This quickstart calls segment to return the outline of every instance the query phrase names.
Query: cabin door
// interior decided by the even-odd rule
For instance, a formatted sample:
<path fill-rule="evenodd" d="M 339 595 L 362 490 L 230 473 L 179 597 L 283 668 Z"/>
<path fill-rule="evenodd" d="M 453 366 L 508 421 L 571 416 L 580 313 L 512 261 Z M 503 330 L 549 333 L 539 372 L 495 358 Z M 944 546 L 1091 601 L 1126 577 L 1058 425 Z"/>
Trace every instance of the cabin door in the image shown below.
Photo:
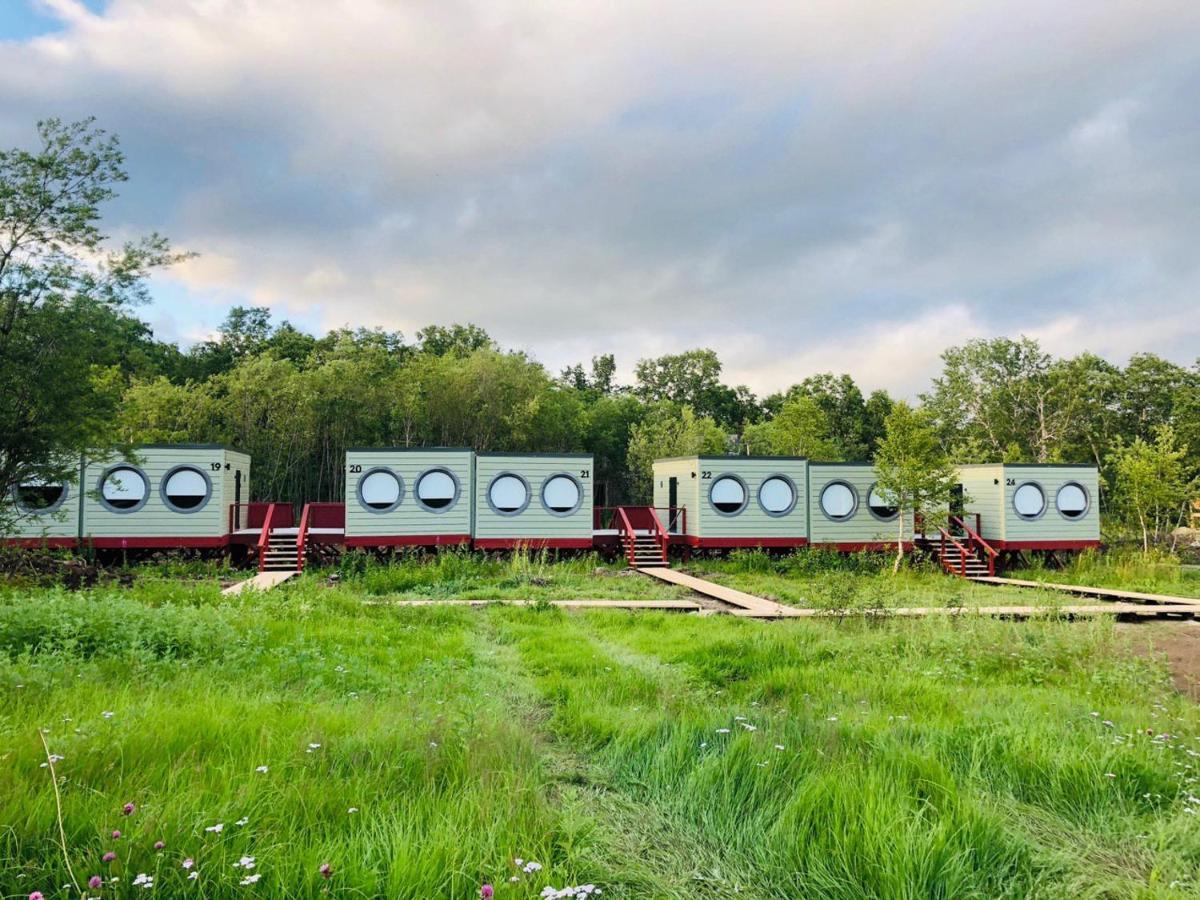
<path fill-rule="evenodd" d="M 235 471 L 234 482 L 235 482 L 234 515 L 234 530 L 240 530 L 240 507 L 242 496 L 242 473 L 240 469 Z"/>
<path fill-rule="evenodd" d="M 950 497 L 949 508 L 949 517 L 962 519 L 965 513 L 964 489 L 962 484 L 958 484 L 953 486 Z M 954 523 L 950 523 L 947 529 L 950 533 L 959 536 L 963 534 L 961 525 Z"/>
<path fill-rule="evenodd" d="M 678 503 L 678 479 L 670 476 L 668 484 L 668 516 L 669 520 L 668 527 L 668 532 L 673 533 L 679 533 L 679 513 L 677 509 Z"/>

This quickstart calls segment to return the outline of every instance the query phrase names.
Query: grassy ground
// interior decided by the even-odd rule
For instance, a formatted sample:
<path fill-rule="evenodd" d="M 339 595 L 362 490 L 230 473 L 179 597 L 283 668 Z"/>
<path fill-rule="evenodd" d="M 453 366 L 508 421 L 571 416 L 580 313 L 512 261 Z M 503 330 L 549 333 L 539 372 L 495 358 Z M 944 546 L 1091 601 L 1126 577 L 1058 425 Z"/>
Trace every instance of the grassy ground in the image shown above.
<path fill-rule="evenodd" d="M 1072 557 L 1062 569 L 1052 569 L 1040 566 L 1008 572 L 1009 577 L 1082 585 L 1119 588 L 1127 590 L 1200 598 L 1200 567 L 1179 566 L 1179 560 L 1165 553 L 1144 554 L 1139 552 L 1103 553 L 1088 552 Z"/>
<path fill-rule="evenodd" d="M 0 896 L 66 896 L 69 882 L 39 730 L 57 755 L 67 853 L 78 881 L 99 875 L 107 885 L 92 895 L 126 896 L 140 873 L 169 895 L 473 897 L 489 882 L 501 898 L 538 897 L 547 886 L 595 884 L 609 897 L 800 897 L 1193 896 L 1200 892 L 1200 824 L 1193 813 L 1200 718 L 1196 707 L 1173 692 L 1161 663 L 1130 654 L 1110 623 L 939 621 L 752 622 L 723 617 L 524 608 L 405 608 L 368 604 L 359 575 L 332 589 L 315 575 L 265 595 L 222 599 L 214 583 L 140 579 L 133 587 L 81 593 L 10 591 L 0 605 Z"/>

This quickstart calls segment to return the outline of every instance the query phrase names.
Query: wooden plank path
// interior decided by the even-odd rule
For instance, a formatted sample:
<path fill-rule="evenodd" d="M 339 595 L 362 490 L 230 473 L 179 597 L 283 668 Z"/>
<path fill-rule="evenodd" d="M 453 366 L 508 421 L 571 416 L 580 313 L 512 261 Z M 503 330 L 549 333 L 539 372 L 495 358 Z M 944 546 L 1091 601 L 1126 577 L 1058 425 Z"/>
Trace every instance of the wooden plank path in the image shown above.
<path fill-rule="evenodd" d="M 1158 619 L 1192 619 L 1200 616 L 1200 604 L 1190 606 L 1111 602 L 1100 605 L 1024 606 L 984 606 L 900 608 L 860 608 L 840 610 L 784 607 L 778 618 L 865 618 L 947 616 L 981 616 L 1018 619 L 1055 616 L 1078 618 L 1110 615 L 1127 618 Z M 764 618 L 747 611 L 737 610 L 730 613 L 735 616 Z"/>
<path fill-rule="evenodd" d="M 1200 605 L 1200 598 L 1192 598 L 1153 594 L 1100 587 L 1061 584 L 1031 580 L 1012 579 L 1000 577 L 977 577 L 969 580 L 981 583 L 1005 586 L 1011 586 L 1042 589 L 1085 596 L 1095 597 L 1106 600 L 1119 600 L 1150 604 L 1171 604 L 1191 606 Z"/>
<path fill-rule="evenodd" d="M 704 608 L 694 601 L 680 600 L 621 600 L 578 599 L 547 601 L 551 605 L 564 608 L 601 608 L 626 609 L 667 610 L 689 612 L 699 612 Z M 524 600 L 455 600 L 418 599 L 414 600 L 373 600 L 363 601 L 368 605 L 383 605 L 407 607 L 452 606 L 483 607 L 493 604 L 517 606 L 536 606 L 540 601 Z"/>
<path fill-rule="evenodd" d="M 221 591 L 222 595 L 230 596 L 238 594 L 249 589 L 261 591 L 267 591 L 290 579 L 298 573 L 294 571 L 273 571 L 260 573 L 251 578 L 227 587 Z"/>
<path fill-rule="evenodd" d="M 664 566 L 642 568 L 638 570 L 644 574 L 674 584 L 688 588 L 698 593 L 720 600 L 737 608 L 735 615 L 756 618 L 779 618 L 803 615 L 803 611 L 682 573 Z"/>

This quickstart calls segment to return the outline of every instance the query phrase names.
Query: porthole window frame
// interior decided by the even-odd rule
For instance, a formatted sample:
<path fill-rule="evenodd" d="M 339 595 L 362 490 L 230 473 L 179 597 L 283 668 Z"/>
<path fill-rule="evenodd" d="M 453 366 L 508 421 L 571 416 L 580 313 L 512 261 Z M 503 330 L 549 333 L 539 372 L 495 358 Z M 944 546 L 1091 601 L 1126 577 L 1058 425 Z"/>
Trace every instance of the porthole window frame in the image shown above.
<path fill-rule="evenodd" d="M 528 508 L 532 500 L 532 491 L 528 479 L 519 473 L 511 470 L 505 470 L 495 474 L 488 482 L 485 492 L 485 499 L 492 512 L 497 515 L 508 518 L 512 518 L 522 515 Z M 497 481 L 506 476 L 514 478 L 522 482 L 525 488 L 525 500 L 522 506 L 515 510 L 511 511 L 502 510 L 494 505 L 491 494 L 492 488 Z"/>
<path fill-rule="evenodd" d="M 21 502 L 19 492 L 22 485 L 14 485 L 11 491 L 11 501 L 20 514 L 27 516 L 37 516 L 54 515 L 64 506 L 70 495 L 70 481 L 57 482 L 62 486 L 62 492 L 59 498 L 51 505 L 40 509 L 29 508 Z"/>
<path fill-rule="evenodd" d="M 567 471 L 561 471 L 548 474 L 542 483 L 539 492 L 539 498 L 543 509 L 549 514 L 561 518 L 568 518 L 578 513 L 584 502 L 584 488 L 579 478 Z M 569 511 L 556 511 L 547 504 L 545 498 L 545 491 L 551 480 L 562 477 L 568 479 L 576 486 L 578 493 L 578 499 L 576 503 Z"/>
<path fill-rule="evenodd" d="M 461 481 L 452 470 L 445 466 L 433 466 L 424 470 L 413 481 L 413 498 L 416 504 L 424 511 L 437 515 L 448 513 L 456 507 L 461 497 Z M 420 483 L 427 476 L 436 473 L 446 474 L 451 480 L 454 486 L 454 491 L 450 503 L 443 507 L 430 506 L 420 497 L 419 488 Z"/>
<path fill-rule="evenodd" d="M 894 514 L 885 517 L 876 512 L 870 501 L 872 495 L 875 491 L 878 485 L 878 481 L 872 483 L 866 492 L 865 499 L 865 505 L 868 512 L 876 521 L 883 522 L 894 522 L 899 518 L 901 510 L 897 504 Z"/>
<path fill-rule="evenodd" d="M 843 478 L 834 478 L 824 484 L 817 495 L 817 505 L 819 510 L 825 518 L 831 522 L 839 524 L 852 520 L 856 515 L 861 504 L 861 499 L 858 491 L 854 484 Z M 834 485 L 841 485 L 849 489 L 853 498 L 853 504 L 849 512 L 843 516 L 838 517 L 832 515 L 826 511 L 823 502 L 824 493 Z"/>
<path fill-rule="evenodd" d="M 706 493 L 706 497 L 710 507 L 717 515 L 728 518 L 734 518 L 740 516 L 749 508 L 751 493 L 744 478 L 734 472 L 722 472 L 713 477 Z M 743 492 L 743 503 L 737 510 L 728 512 L 720 509 L 712 499 L 712 492 L 719 482 L 726 479 L 731 479 L 739 483 Z"/>
<path fill-rule="evenodd" d="M 759 484 L 756 494 L 757 503 L 761 511 L 766 515 L 773 518 L 781 518 L 790 515 L 795 509 L 799 499 L 799 494 L 796 484 L 790 477 L 783 473 L 772 473 L 763 477 Z M 786 509 L 779 511 L 773 511 L 766 508 L 762 498 L 762 492 L 766 483 L 773 480 L 780 480 L 788 484 L 791 490 L 791 502 Z"/>
<path fill-rule="evenodd" d="M 1049 497 L 1043 484 L 1035 480 L 1030 479 L 1022 481 L 1013 488 L 1010 505 L 1015 515 L 1023 522 L 1033 522 L 1038 521 L 1044 517 L 1049 507 Z M 1031 484 L 1040 491 L 1043 501 L 1041 511 L 1034 515 L 1028 515 L 1019 511 L 1016 504 L 1017 495 L 1021 488 Z"/>
<path fill-rule="evenodd" d="M 1077 523 L 1086 519 L 1091 510 L 1092 501 L 1091 492 L 1081 482 L 1072 480 L 1065 483 L 1058 487 L 1055 493 L 1054 506 L 1057 513 L 1066 521 L 1072 523 Z M 1064 489 L 1071 486 L 1079 488 L 1084 495 L 1085 505 L 1080 515 L 1074 517 L 1068 516 L 1063 512 L 1059 504 L 1059 496 Z"/>
<path fill-rule="evenodd" d="M 142 468 L 133 464 L 122 462 L 105 468 L 97 481 L 97 490 L 98 502 L 105 511 L 117 515 L 127 515 L 135 513 L 143 509 L 149 500 L 151 493 L 150 479 Z M 145 489 L 141 500 L 135 506 L 124 508 L 113 506 L 104 495 L 103 491 L 105 483 L 115 473 L 124 470 L 134 473 L 142 479 Z"/>
<path fill-rule="evenodd" d="M 214 486 L 210 477 L 199 465 L 190 463 L 175 465 L 161 477 L 159 484 L 159 492 L 160 500 L 167 509 L 176 514 L 188 515 L 201 512 L 212 500 L 214 493 Z M 191 471 L 199 474 L 205 483 L 206 493 L 204 500 L 197 507 L 185 508 L 176 506 L 169 498 L 167 492 L 167 486 L 171 477 L 181 471 Z"/>
<path fill-rule="evenodd" d="M 387 515 L 398 509 L 403 504 L 405 493 L 405 481 L 401 474 L 388 466 L 372 466 L 360 474 L 355 485 L 355 495 L 360 508 L 371 514 L 378 515 Z M 379 472 L 387 473 L 396 479 L 399 488 L 396 500 L 389 506 L 385 508 L 376 508 L 367 503 L 363 497 L 362 488 L 363 484 L 368 477 Z"/>

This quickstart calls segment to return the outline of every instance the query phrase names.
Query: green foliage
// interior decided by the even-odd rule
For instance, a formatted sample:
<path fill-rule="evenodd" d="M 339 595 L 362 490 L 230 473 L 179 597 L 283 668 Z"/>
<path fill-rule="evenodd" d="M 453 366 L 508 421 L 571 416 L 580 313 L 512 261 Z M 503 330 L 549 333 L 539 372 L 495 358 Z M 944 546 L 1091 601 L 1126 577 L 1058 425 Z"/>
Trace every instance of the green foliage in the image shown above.
<path fill-rule="evenodd" d="M 881 496 L 892 498 L 899 510 L 897 521 L 897 551 L 894 569 L 898 570 L 904 556 L 904 543 L 911 538 L 916 520 L 921 518 L 928 530 L 944 521 L 949 505 L 952 490 L 959 480 L 955 470 L 937 439 L 930 415 L 922 410 L 916 410 L 903 401 L 894 405 L 885 422 L 886 432 L 876 453 L 877 489 Z"/>
<path fill-rule="evenodd" d="M 1111 462 L 1116 478 L 1116 502 L 1129 518 L 1136 522 L 1141 532 L 1144 550 L 1149 551 L 1151 538 L 1157 539 L 1181 522 L 1185 514 L 1187 504 L 1199 488 L 1196 479 L 1188 477 L 1185 463 L 1188 448 L 1178 445 L 1173 428 L 1169 425 L 1158 425 L 1153 441 L 1149 442 L 1139 437 L 1127 445 L 1120 441 L 1115 444 L 1111 454 Z"/>
<path fill-rule="evenodd" d="M 627 461 L 633 483 L 631 494 L 637 502 L 648 502 L 652 497 L 653 461 L 660 458 L 696 455 L 718 455 L 726 452 L 729 441 L 727 433 L 712 419 L 697 414 L 690 406 L 680 408 L 668 402 L 660 402 L 648 409 L 642 421 L 631 427 Z"/>
<path fill-rule="evenodd" d="M 670 403 L 678 407 L 691 408 L 702 418 L 711 418 L 723 428 L 737 432 L 747 423 L 755 421 L 759 414 L 758 404 L 745 386 L 730 388 L 720 382 L 722 365 L 715 351 L 708 349 L 696 349 L 677 354 L 669 354 L 653 359 L 644 359 L 637 362 L 635 394 L 648 404 Z"/>
<path fill-rule="evenodd" d="M 747 426 L 743 438 L 743 445 L 749 455 L 768 455 L 801 456 L 819 460 L 840 459 L 838 445 L 831 436 L 829 417 L 813 398 L 803 397 L 785 400 L 774 416 L 763 422 Z"/>

